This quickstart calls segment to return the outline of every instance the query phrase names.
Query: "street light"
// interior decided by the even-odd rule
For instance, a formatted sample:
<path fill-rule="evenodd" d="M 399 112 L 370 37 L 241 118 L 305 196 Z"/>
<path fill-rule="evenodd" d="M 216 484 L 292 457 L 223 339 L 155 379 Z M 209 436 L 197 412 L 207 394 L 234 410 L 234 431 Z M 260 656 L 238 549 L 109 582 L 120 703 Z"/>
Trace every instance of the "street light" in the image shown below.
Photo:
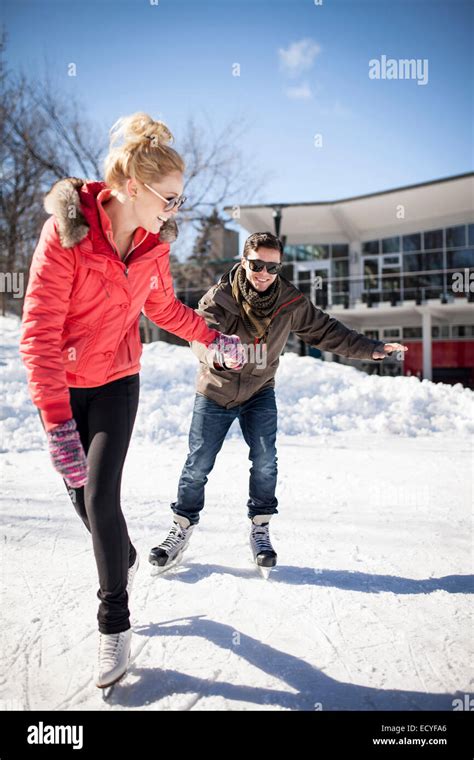
<path fill-rule="evenodd" d="M 281 219 L 282 218 L 281 207 L 277 206 L 279 207 L 274 207 L 274 210 L 272 215 L 274 220 L 275 235 L 279 238 L 280 233 Z"/>
<path fill-rule="evenodd" d="M 275 233 L 276 237 L 280 238 L 280 233 L 281 223 L 282 217 L 281 206 L 275 206 L 272 215 L 273 216 Z M 284 250 L 286 243 L 286 236 L 282 236 L 281 241 Z"/>

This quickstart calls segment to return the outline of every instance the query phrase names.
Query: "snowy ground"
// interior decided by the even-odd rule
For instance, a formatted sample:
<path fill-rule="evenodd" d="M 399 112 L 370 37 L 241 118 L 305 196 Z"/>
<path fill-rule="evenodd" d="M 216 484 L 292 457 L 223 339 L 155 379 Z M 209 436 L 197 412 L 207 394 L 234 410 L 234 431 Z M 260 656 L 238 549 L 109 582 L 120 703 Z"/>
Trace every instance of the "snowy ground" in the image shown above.
<path fill-rule="evenodd" d="M 284 355 L 277 383 L 281 431 L 278 444 L 280 513 L 271 524 L 280 563 L 268 582 L 261 579 L 251 565 L 245 504 L 248 469 L 247 451 L 236 424 L 224 446 L 208 484 L 206 509 L 181 568 L 158 578 L 150 576 L 147 550 L 163 538 L 170 523 L 169 502 L 175 498 L 178 479 L 186 454 L 196 361 L 189 350 L 158 343 L 144 348 L 140 410 L 123 478 L 123 505 L 131 534 L 142 558 L 132 595 L 133 659 L 129 673 L 105 702 L 92 680 L 96 654 L 96 571 L 89 536 L 74 511 L 61 480 L 50 466 L 39 421 L 27 394 L 24 371 L 17 354 L 17 320 L 2 319 L 1 434 L 2 600 L 0 708 L 24 709 L 279 710 L 452 710 L 452 699 L 472 692 L 470 618 L 473 581 L 470 549 L 473 472 L 473 395 L 469 390 L 410 379 L 367 377 L 347 367 Z"/>

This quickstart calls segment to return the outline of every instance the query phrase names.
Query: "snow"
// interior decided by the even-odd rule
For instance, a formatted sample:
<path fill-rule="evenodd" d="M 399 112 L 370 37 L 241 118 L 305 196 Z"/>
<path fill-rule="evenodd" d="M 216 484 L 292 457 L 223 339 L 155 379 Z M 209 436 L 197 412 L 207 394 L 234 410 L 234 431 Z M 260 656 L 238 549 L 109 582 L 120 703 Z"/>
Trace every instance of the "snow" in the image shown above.
<path fill-rule="evenodd" d="M 141 556 L 131 602 L 134 635 L 130 671 L 106 700 L 92 682 L 96 653 L 97 578 L 90 537 L 76 515 L 61 480 L 50 465 L 43 432 L 27 390 L 25 371 L 18 354 L 19 319 L 4 316 L 0 321 L 2 340 L 1 371 L 2 575 L 2 674 L 0 678 L 0 708 L 36 710 L 320 710 L 452 710 L 452 700 L 472 691 L 470 623 L 472 590 L 471 525 L 473 470 L 474 394 L 468 389 L 405 378 L 370 377 L 350 367 L 284 354 L 277 377 L 278 420 L 279 512 L 271 524 L 280 563 L 265 582 L 251 565 L 245 504 L 249 462 L 238 424 L 234 423 L 207 484 L 205 510 L 180 568 L 155 578 L 147 561 L 148 549 L 163 539 L 170 524 L 170 509 L 186 454 L 197 361 L 189 349 L 156 342 L 143 348 L 140 407 L 122 481 L 122 503 L 131 536 Z"/>

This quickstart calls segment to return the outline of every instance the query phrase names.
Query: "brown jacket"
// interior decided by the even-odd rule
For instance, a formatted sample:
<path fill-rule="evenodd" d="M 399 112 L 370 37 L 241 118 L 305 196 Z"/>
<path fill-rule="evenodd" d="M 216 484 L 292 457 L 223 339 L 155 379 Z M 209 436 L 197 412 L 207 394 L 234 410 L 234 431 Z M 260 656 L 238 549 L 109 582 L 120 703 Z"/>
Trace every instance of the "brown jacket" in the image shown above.
<path fill-rule="evenodd" d="M 317 307 L 287 279 L 280 275 L 282 288 L 268 332 L 266 350 L 266 362 L 262 361 L 264 348 L 246 329 L 237 303 L 233 297 L 231 285 L 234 274 L 239 264 L 237 263 L 202 297 L 196 310 L 207 322 L 208 326 L 226 334 L 237 334 L 245 345 L 250 347 L 248 351 L 248 361 L 241 370 L 217 369 L 213 362 L 213 351 L 195 340 L 189 344 L 200 361 L 196 390 L 226 408 L 232 408 L 244 402 L 265 387 L 275 386 L 275 376 L 279 361 L 291 331 L 311 346 L 350 358 L 370 360 L 375 349 L 383 350 L 383 342 L 370 339 L 346 326 Z"/>

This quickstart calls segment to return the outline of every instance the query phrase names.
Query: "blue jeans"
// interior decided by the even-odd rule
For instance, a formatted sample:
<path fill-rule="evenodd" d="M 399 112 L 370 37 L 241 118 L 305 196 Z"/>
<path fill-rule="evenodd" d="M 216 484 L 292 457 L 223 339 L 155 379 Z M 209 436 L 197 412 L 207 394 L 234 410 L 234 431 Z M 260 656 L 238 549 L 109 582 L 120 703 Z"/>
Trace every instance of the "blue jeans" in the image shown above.
<path fill-rule="evenodd" d="M 200 393 L 196 393 L 192 420 L 189 435 L 189 452 L 179 482 L 177 500 L 170 505 L 174 513 L 187 517 L 193 525 L 198 523 L 201 510 L 204 506 L 204 490 L 210 473 L 232 422 L 238 417 L 243 436 L 249 448 L 249 459 L 252 463 L 249 482 L 249 496 L 247 504 L 249 518 L 259 514 L 276 514 L 278 501 L 275 496 L 277 473 L 276 439 L 277 427 L 277 411 L 274 388 L 267 387 L 257 393 L 247 401 L 231 409 L 227 409 Z"/>

